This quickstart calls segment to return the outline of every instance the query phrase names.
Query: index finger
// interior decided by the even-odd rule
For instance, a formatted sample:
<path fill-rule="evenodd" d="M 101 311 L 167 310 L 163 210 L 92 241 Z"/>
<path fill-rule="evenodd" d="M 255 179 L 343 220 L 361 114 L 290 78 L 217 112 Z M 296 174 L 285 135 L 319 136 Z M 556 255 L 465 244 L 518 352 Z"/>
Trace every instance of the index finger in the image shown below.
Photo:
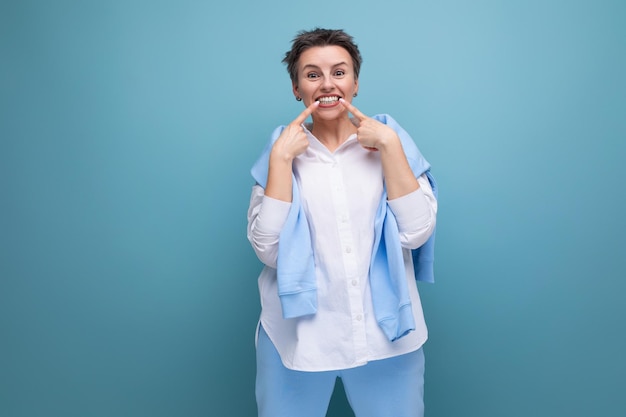
<path fill-rule="evenodd" d="M 294 119 L 292 123 L 299 125 L 301 125 L 306 120 L 308 116 L 312 114 L 312 113 L 319 104 L 319 101 L 314 101 L 313 103 L 306 108 L 304 110 L 301 114 Z"/>
<path fill-rule="evenodd" d="M 363 113 L 350 103 L 343 99 L 338 100 L 346 107 L 348 111 L 354 115 L 360 121 L 367 118 L 367 116 L 363 114 Z"/>

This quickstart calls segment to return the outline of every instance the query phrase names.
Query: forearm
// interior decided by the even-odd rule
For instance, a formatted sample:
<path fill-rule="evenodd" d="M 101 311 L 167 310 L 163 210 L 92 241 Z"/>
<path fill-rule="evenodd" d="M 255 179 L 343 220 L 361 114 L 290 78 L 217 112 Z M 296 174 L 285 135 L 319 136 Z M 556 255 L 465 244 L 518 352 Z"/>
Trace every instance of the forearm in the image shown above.
<path fill-rule="evenodd" d="M 401 197 L 421 188 L 410 167 L 405 155 L 399 138 L 395 135 L 378 147 L 381 157 L 383 172 L 389 200 Z"/>
<path fill-rule="evenodd" d="M 265 195 L 272 198 L 287 202 L 292 202 L 292 167 L 293 159 L 285 156 L 278 155 L 273 151 L 270 157 L 267 182 L 265 190 Z"/>

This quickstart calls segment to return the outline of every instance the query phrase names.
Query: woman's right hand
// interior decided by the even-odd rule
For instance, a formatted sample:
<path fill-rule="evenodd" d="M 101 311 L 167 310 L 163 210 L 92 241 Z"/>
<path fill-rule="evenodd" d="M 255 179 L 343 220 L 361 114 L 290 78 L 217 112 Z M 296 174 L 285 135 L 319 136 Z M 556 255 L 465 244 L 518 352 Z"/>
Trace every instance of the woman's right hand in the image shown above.
<path fill-rule="evenodd" d="M 308 117 L 319 105 L 319 101 L 315 101 L 310 105 L 297 117 L 289 124 L 285 127 L 272 147 L 271 158 L 277 158 L 282 161 L 289 162 L 302 153 L 307 149 L 309 143 L 302 125 Z"/>
<path fill-rule="evenodd" d="M 306 119 L 317 107 L 320 103 L 316 101 L 309 106 L 295 119 L 288 125 L 283 130 L 275 142 L 270 155 L 267 184 L 265 190 L 265 195 L 272 198 L 288 202 L 292 202 L 292 163 L 295 158 L 306 150 L 309 144 L 306 134 L 302 125 Z"/>

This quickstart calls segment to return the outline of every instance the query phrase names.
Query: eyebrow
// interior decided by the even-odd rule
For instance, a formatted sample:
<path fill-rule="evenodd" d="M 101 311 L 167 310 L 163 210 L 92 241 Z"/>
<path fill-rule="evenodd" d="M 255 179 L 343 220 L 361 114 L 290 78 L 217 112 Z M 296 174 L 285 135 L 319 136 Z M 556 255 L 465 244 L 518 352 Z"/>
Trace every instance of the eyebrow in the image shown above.
<path fill-rule="evenodd" d="M 320 67 L 316 65 L 312 64 L 307 64 L 303 66 L 302 70 L 309 68 L 319 69 Z M 331 66 L 334 67 L 332 68 L 343 65 L 347 65 L 347 63 L 343 61 Z"/>

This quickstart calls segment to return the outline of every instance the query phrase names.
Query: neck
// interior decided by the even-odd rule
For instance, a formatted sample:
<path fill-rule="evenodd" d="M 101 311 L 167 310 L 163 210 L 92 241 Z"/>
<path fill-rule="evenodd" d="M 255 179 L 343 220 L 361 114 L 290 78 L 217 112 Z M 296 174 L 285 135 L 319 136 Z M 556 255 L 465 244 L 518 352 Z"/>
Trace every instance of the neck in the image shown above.
<path fill-rule="evenodd" d="M 338 120 L 313 120 L 313 124 L 311 132 L 316 138 L 332 152 L 337 149 L 340 145 L 346 141 L 349 136 L 356 132 L 356 127 L 347 116 Z"/>

